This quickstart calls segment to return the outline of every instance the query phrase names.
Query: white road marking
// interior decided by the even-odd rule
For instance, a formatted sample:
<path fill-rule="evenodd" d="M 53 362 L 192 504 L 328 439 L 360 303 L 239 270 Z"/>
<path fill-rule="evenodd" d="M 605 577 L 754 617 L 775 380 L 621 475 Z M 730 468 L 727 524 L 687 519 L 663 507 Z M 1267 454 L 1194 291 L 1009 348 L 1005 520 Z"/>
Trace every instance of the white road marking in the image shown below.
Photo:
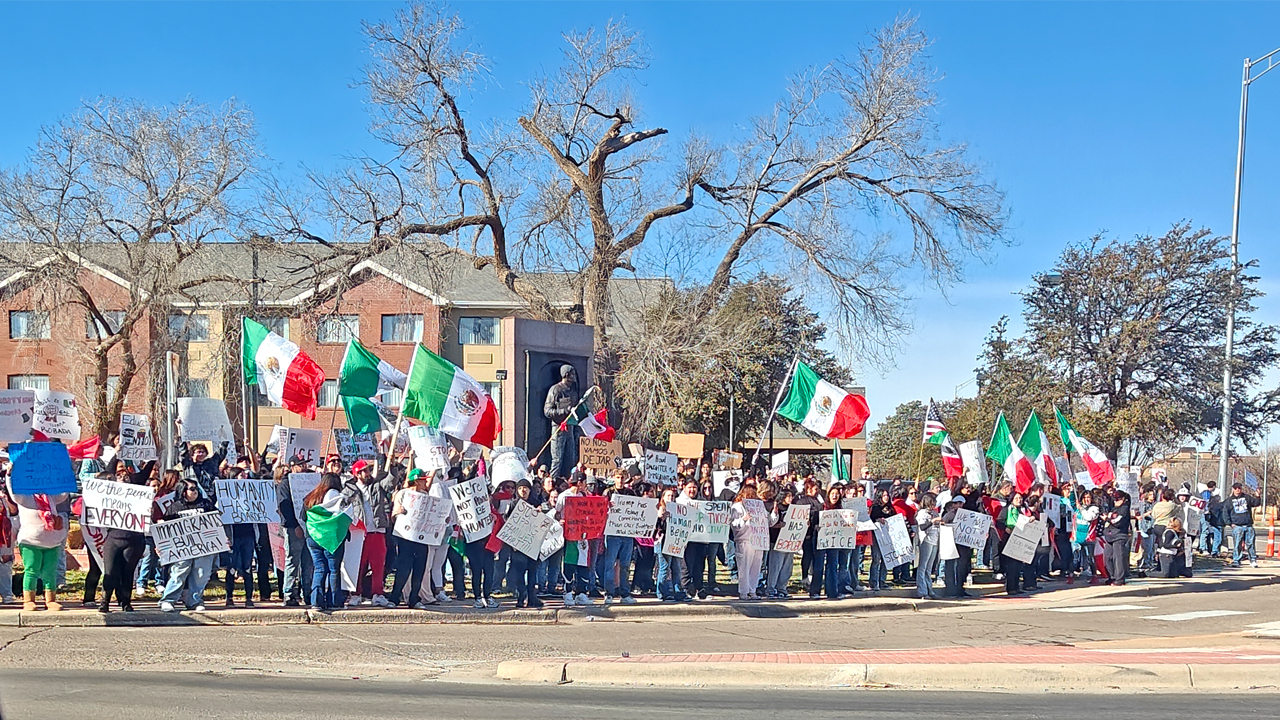
<path fill-rule="evenodd" d="M 1067 613 L 1087 613 L 1113 611 L 1123 611 L 1132 610 L 1151 609 L 1155 606 L 1134 605 L 1128 604 L 1117 604 L 1113 605 L 1103 605 L 1057 608 L 1045 608 L 1049 611 Z"/>
<path fill-rule="evenodd" d="M 1149 619 L 1176 622 L 1215 617 L 1249 614 L 1256 614 L 1255 612 L 1249 611 L 1221 610 L 1204 610 L 1167 615 L 1149 616 L 1144 616 L 1143 619 Z"/>

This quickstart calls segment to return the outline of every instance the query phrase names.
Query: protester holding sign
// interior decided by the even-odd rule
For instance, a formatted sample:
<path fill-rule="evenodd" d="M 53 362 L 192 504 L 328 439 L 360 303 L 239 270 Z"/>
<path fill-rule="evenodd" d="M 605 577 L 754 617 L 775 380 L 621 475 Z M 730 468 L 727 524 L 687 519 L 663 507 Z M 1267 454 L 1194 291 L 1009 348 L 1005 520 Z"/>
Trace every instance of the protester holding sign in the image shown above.
<path fill-rule="evenodd" d="M 383 468 L 378 468 L 376 472 L 373 463 L 359 459 L 352 467 L 352 472 L 357 481 L 356 487 L 359 491 L 363 502 L 365 533 L 356 579 L 356 595 L 369 598 L 372 605 L 380 607 L 393 607 L 384 595 L 387 548 L 387 536 L 392 527 L 391 518 L 393 506 L 392 497 L 399 485 L 394 476 Z"/>
<path fill-rule="evenodd" d="M 221 464 L 226 457 L 230 443 L 223 441 L 217 452 L 210 456 L 206 446 L 199 443 L 179 443 L 179 461 L 183 469 L 190 471 L 199 484 L 204 495 L 216 501 L 215 481 L 221 477 Z"/>
<path fill-rule="evenodd" d="M 534 609 L 543 608 L 543 602 L 530 590 L 536 583 L 535 572 L 538 558 L 526 554 L 526 550 L 512 544 L 510 577 L 515 578 L 513 582 L 517 608 L 528 607 Z M 516 512 L 527 510 L 528 514 L 542 522 L 551 520 L 537 512 L 529 502 L 533 485 L 527 479 L 521 479 L 516 484 L 516 501 L 512 505 L 506 517 L 509 521 Z M 541 537 L 534 537 L 538 541 L 534 548 L 541 548 Z M 539 523 L 544 532 L 550 523 Z"/>
<path fill-rule="evenodd" d="M 802 547 L 809 530 L 809 508 L 805 505 L 793 505 L 795 497 L 793 489 L 785 488 L 779 492 L 774 489 L 773 483 L 767 481 L 761 484 L 761 494 L 770 513 L 770 549 L 768 553 L 766 588 L 766 597 L 773 599 L 789 599 L 787 589 L 790 581 L 795 555 Z"/>
<path fill-rule="evenodd" d="M 169 565 L 169 579 L 164 589 L 159 605 L 160 611 L 175 612 L 177 602 L 181 602 L 186 610 L 204 611 L 203 593 L 211 575 L 216 554 L 210 554 L 179 560 Z M 170 521 L 201 514 L 218 512 L 216 506 L 210 499 L 201 496 L 199 484 L 194 479 L 184 479 L 179 482 L 175 500 L 170 503 L 165 510 L 163 520 Z"/>
<path fill-rule="evenodd" d="M 406 599 L 402 593 L 407 583 L 412 596 L 413 589 L 422 587 L 425 581 L 429 546 L 408 537 L 398 536 L 396 543 L 395 578 L 390 596 L 386 598 L 390 607 L 398 606 L 404 599 L 412 604 L 412 597 Z M 410 500 L 429 498 L 431 476 L 420 468 L 409 470 L 406 487 L 396 491 L 392 498 L 392 521 L 401 516 L 407 516 L 410 509 Z M 436 602 L 436 598 L 428 592 L 415 607 L 422 609 Z"/>
<path fill-rule="evenodd" d="M 43 586 L 46 610 L 58 611 L 63 608 L 56 600 L 56 575 L 60 557 L 67 537 L 69 518 L 59 511 L 58 506 L 68 500 L 68 495 L 64 493 L 50 495 L 42 493 L 29 495 L 14 492 L 11 478 L 6 478 L 10 497 L 18 506 L 19 529 L 16 538 L 16 543 L 24 565 L 23 588 L 23 610 L 36 611 L 36 594 L 39 586 Z"/>
<path fill-rule="evenodd" d="M 932 573 L 937 568 L 938 560 L 941 517 L 936 511 L 936 495 L 925 492 L 914 518 L 918 531 L 919 541 L 918 560 L 916 564 L 916 576 L 917 596 L 921 599 L 931 599 L 936 597 L 933 588 Z"/>
<path fill-rule="evenodd" d="M 732 508 L 732 525 L 735 531 L 735 555 L 738 566 L 738 594 L 740 600 L 759 600 L 757 592 L 764 553 L 768 544 L 768 514 L 753 485 L 746 485 L 737 493 Z"/>
<path fill-rule="evenodd" d="M 681 585 L 684 548 L 689 527 L 688 514 L 688 506 L 683 506 L 676 502 L 677 492 L 674 488 L 668 488 L 663 491 L 659 501 L 659 518 L 656 529 L 656 547 L 660 548 L 658 555 L 658 567 L 657 597 L 662 602 L 688 602 L 691 598 L 685 594 Z"/>
<path fill-rule="evenodd" d="M 1126 584 L 1129 567 L 1129 544 L 1131 536 L 1131 500 L 1129 494 L 1118 489 L 1113 485 L 1111 489 L 1112 503 L 1111 511 L 1105 515 L 1105 528 L 1103 532 L 1103 539 L 1106 543 L 1105 560 L 1108 577 L 1106 584 L 1119 585 Z"/>
<path fill-rule="evenodd" d="M 145 528 L 154 517 L 154 490 L 148 487 L 151 502 L 144 504 L 147 522 L 141 522 L 133 529 L 99 523 L 107 526 L 102 552 L 103 559 L 102 574 L 103 596 L 98 609 L 102 613 L 109 613 L 113 593 L 121 610 L 132 613 L 131 593 L 135 571 L 145 549 Z M 155 465 L 156 460 L 148 461 L 138 473 L 129 473 L 115 456 L 100 477 L 136 487 L 145 487 Z M 133 525 L 133 521 L 126 521 L 123 525 Z M 86 493 L 86 507 L 90 504 Z M 116 469 L 126 470 L 117 474 Z M 105 511 L 100 517 L 107 517 Z"/>
<path fill-rule="evenodd" d="M 885 562 L 885 555 L 888 548 L 883 547 L 881 540 L 878 536 L 873 536 L 872 559 L 870 569 L 869 585 L 872 591 L 887 589 L 888 571 Z M 869 507 L 869 514 L 871 522 L 880 523 L 897 514 L 887 490 L 879 490 L 876 496 L 876 501 Z"/>

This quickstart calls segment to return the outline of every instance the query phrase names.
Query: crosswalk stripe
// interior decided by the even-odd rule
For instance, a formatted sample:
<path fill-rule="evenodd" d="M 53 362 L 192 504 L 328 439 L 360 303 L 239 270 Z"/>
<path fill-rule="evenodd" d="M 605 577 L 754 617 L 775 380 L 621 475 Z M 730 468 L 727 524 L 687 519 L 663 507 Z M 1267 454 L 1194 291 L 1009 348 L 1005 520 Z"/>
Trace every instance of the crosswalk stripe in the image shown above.
<path fill-rule="evenodd" d="M 1134 610 L 1151 609 L 1155 606 L 1134 605 L 1128 604 L 1117 604 L 1113 605 L 1100 605 L 1059 608 L 1045 608 L 1051 612 L 1071 613 L 1088 613 L 1112 611 L 1123 611 Z"/>
<path fill-rule="evenodd" d="M 1215 617 L 1249 614 L 1256 614 L 1255 612 L 1249 611 L 1223 610 L 1204 610 L 1166 615 L 1148 616 L 1144 616 L 1143 619 L 1149 619 L 1176 622 Z"/>

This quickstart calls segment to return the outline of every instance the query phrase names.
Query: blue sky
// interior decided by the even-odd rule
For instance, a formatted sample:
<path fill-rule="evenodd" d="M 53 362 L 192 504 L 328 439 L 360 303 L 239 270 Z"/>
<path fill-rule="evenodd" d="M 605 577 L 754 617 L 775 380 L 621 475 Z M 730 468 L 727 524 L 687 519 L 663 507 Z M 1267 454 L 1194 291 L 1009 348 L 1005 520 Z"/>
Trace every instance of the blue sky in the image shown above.
<path fill-rule="evenodd" d="M 472 105 L 476 117 L 513 117 L 528 97 L 524 81 L 559 62 L 560 32 L 622 18 L 644 34 L 654 56 L 637 95 L 646 118 L 682 137 L 694 130 L 719 138 L 775 101 L 788 74 L 852 51 L 867 33 L 903 12 L 915 13 L 933 41 L 932 58 L 945 77 L 937 86 L 942 135 L 966 142 L 991 178 L 1007 193 L 1013 244 L 967 269 L 966 282 L 944 296 L 929 287 L 914 287 L 916 326 L 894 369 L 862 372 L 875 418 L 883 418 L 899 403 L 916 397 L 951 397 L 970 378 L 986 330 L 1002 314 L 1019 315 L 1018 291 L 1068 244 L 1104 230 L 1115 236 L 1160 232 L 1182 218 L 1229 234 L 1242 59 L 1280 47 L 1280 4 L 821 3 L 462 3 L 454 5 L 494 68 L 494 81 Z M 282 168 L 335 166 L 346 156 L 379 150 L 368 134 L 362 91 L 352 87 L 366 58 L 359 21 L 389 18 L 396 5 L 380 3 L 199 4 L 24 4 L 0 3 L 0 165 L 18 163 L 42 126 L 73 110 L 80 101 L 105 93 L 165 103 L 189 96 L 213 104 L 234 96 L 255 112 L 263 148 Z M 1254 85 L 1241 233 L 1243 257 L 1259 259 L 1265 291 L 1260 317 L 1280 323 L 1280 286 L 1272 279 L 1280 248 L 1276 241 L 1280 183 L 1280 75 L 1279 71 Z"/>

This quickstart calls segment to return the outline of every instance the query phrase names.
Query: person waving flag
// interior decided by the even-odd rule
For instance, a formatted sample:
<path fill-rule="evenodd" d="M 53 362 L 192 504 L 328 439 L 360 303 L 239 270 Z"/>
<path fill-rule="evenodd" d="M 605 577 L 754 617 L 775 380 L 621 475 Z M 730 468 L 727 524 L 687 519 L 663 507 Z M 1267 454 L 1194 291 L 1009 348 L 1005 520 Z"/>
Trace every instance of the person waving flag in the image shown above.
<path fill-rule="evenodd" d="M 931 397 L 925 418 L 923 440 L 924 444 L 935 445 L 939 447 L 945 476 L 948 478 L 961 477 L 964 473 L 963 461 L 958 449 L 945 426 L 934 402 Z"/>

